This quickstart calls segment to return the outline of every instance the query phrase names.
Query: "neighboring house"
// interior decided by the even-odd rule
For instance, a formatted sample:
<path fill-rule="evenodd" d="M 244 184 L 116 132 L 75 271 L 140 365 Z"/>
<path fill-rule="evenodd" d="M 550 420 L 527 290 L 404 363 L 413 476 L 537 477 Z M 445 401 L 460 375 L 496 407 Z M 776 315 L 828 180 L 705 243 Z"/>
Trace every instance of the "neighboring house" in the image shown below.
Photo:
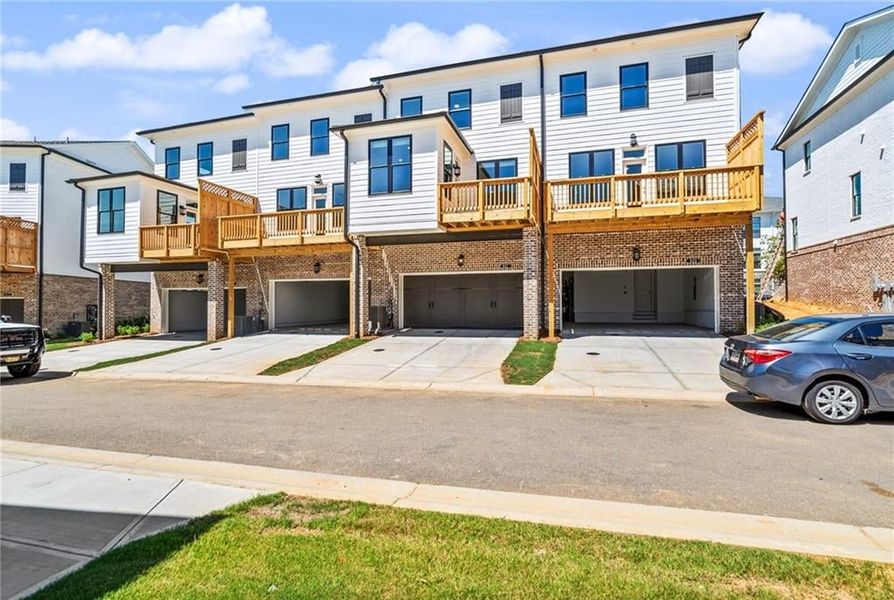
<path fill-rule="evenodd" d="M 748 227 L 762 196 L 762 114 L 741 123 L 738 52 L 761 15 L 748 15 L 376 77 L 370 86 L 246 106 L 242 114 L 139 132 L 156 145 L 156 175 L 117 174 L 81 179 L 90 215 L 112 188 L 124 204 L 122 231 L 99 233 L 87 223 L 86 254 L 107 273 L 152 271 L 152 327 L 156 332 L 206 328 L 209 339 L 260 329 L 347 322 L 353 334 L 399 327 L 518 328 L 529 338 L 577 323 L 684 323 L 722 332 L 742 330 L 752 301 L 741 278 L 753 245 Z M 113 320 L 114 302 L 104 305 L 107 324 Z"/>
<path fill-rule="evenodd" d="M 781 221 L 783 210 L 783 197 L 764 196 L 760 210 L 752 215 L 752 232 L 754 251 L 755 281 L 758 287 L 767 269 L 772 267 L 770 263 L 773 257 L 764 254 L 764 244 L 765 240 L 772 238 L 781 231 Z"/>
<path fill-rule="evenodd" d="M 894 100 L 894 6 L 846 22 L 782 132 L 774 148 L 783 151 L 785 174 L 785 204 L 787 259 L 787 294 L 789 299 L 863 311 L 877 311 L 884 301 L 876 281 L 894 285 Z"/>
<path fill-rule="evenodd" d="M 94 313 L 98 298 L 96 265 L 81 265 L 81 193 L 66 182 L 70 179 L 107 173 L 112 170 L 151 170 L 154 165 L 136 143 L 131 141 L 41 141 L 25 142 L 3 141 L 0 145 L 0 226 L 0 257 L 3 261 L 0 285 L 0 312 L 14 320 L 35 323 L 54 333 L 64 330 L 69 322 L 86 323 L 97 319 Z M 122 280 L 118 287 L 121 298 L 119 316 L 125 317 L 148 314 L 148 283 L 143 275 L 143 281 Z"/>

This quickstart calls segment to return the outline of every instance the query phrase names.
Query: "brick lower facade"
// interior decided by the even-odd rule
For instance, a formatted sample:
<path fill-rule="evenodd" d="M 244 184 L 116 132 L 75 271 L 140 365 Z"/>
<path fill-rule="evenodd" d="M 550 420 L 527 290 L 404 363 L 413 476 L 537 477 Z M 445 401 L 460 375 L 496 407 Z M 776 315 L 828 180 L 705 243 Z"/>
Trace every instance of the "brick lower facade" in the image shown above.
<path fill-rule="evenodd" d="M 38 275 L 31 273 L 2 273 L 0 276 L 0 297 L 9 298 L 22 298 L 24 301 L 24 321 L 27 323 L 38 323 Z"/>
<path fill-rule="evenodd" d="M 876 312 L 881 309 L 882 295 L 874 291 L 873 280 L 876 276 L 886 283 L 894 282 L 894 225 L 837 240 L 837 244 L 830 242 L 807 247 L 787 253 L 787 271 L 788 299 L 792 300 L 833 307 L 845 310 Z"/>

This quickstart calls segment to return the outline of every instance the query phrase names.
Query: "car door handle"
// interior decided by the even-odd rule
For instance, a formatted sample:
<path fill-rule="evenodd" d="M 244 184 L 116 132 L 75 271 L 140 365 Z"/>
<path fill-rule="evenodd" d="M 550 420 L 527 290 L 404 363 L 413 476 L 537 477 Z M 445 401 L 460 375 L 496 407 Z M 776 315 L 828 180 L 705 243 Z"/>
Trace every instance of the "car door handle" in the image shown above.
<path fill-rule="evenodd" d="M 845 356 L 857 360 L 868 360 L 872 358 L 872 355 L 863 353 L 849 353 Z"/>

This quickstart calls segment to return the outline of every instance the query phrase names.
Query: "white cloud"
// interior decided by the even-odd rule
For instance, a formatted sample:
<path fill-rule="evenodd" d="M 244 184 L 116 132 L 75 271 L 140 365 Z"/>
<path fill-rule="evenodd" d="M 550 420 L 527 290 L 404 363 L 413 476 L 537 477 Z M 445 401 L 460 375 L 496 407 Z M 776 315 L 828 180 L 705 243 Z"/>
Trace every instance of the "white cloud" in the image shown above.
<path fill-rule="evenodd" d="M 212 87 L 213 91 L 224 94 L 232 94 L 247 88 L 250 84 L 249 78 L 243 73 L 229 75 L 216 82 Z"/>
<path fill-rule="evenodd" d="M 0 117 L 0 139 L 5 140 L 25 141 L 33 139 L 31 131 L 25 126 L 5 117 Z"/>
<path fill-rule="evenodd" d="M 84 29 L 71 38 L 51 45 L 41 52 L 27 51 L 4 52 L 3 68 L 35 70 L 94 68 L 111 68 L 154 71 L 229 71 L 252 64 L 265 71 L 280 76 L 320 74 L 332 69 L 331 45 L 321 44 L 302 49 L 294 48 L 283 39 L 274 35 L 265 7 L 232 4 L 198 25 L 167 25 L 154 34 L 133 39 L 125 33 L 115 33 L 96 28 Z"/>
<path fill-rule="evenodd" d="M 369 84 L 369 77 L 447 63 L 458 62 L 505 52 L 509 41 L 497 31 L 483 24 L 471 24 L 452 34 L 431 29 L 418 22 L 410 22 L 399 26 L 391 26 L 383 39 L 372 44 L 368 49 L 364 58 L 353 61 L 346 65 L 336 77 L 336 87 L 345 88 Z"/>
<path fill-rule="evenodd" d="M 759 74 L 782 74 L 791 72 L 803 66 L 818 52 L 827 48 L 833 39 L 825 28 L 811 21 L 800 14 L 791 12 L 779 12 L 767 10 L 755 28 L 750 39 L 746 42 L 740 55 L 740 61 L 743 72 Z"/>

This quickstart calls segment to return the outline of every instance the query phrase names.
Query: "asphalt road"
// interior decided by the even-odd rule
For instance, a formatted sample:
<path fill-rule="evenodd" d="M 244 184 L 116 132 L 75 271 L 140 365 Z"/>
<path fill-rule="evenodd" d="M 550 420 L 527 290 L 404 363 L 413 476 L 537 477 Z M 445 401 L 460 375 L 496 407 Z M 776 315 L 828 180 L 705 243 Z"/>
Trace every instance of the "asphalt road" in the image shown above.
<path fill-rule="evenodd" d="M 0 397 L 0 435 L 6 439 L 421 482 L 831 521 L 859 525 L 894 527 L 894 416 L 873 414 L 854 426 L 824 426 L 808 420 L 797 408 L 751 401 L 731 393 L 728 403 L 675 402 L 526 397 L 358 389 L 99 380 L 73 377 L 57 379 L 4 380 Z"/>

